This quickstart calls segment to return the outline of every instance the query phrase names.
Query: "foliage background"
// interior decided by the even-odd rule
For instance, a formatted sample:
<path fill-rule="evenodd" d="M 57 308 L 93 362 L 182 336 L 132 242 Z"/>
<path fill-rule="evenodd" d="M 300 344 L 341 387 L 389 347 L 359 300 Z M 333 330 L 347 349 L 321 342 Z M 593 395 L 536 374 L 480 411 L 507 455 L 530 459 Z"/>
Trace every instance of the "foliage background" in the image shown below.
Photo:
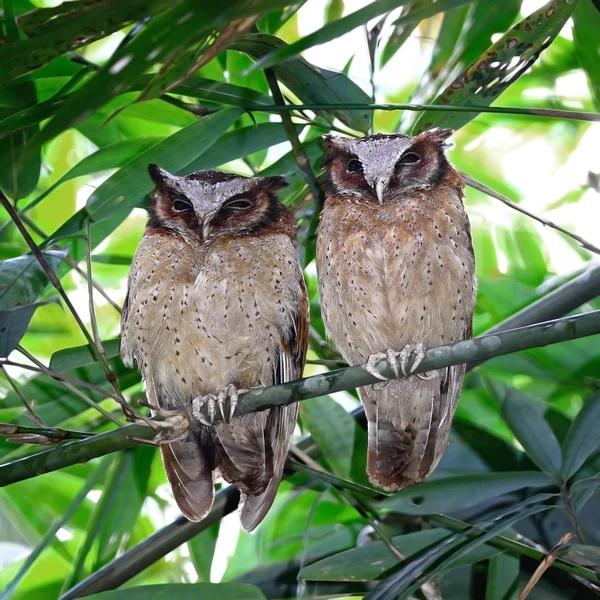
<path fill-rule="evenodd" d="M 92 276 L 112 302 L 94 292 L 97 331 L 120 388 L 129 399 L 143 397 L 139 374 L 124 368 L 117 356 L 119 319 L 130 261 L 145 226 L 144 198 L 152 186 L 144 168 L 151 161 L 178 173 L 214 167 L 241 173 L 285 174 L 291 184 L 281 195 L 299 217 L 301 254 L 311 294 L 313 332 L 309 357 L 306 376 L 327 370 L 338 357 L 324 344 L 313 260 L 318 203 L 310 192 L 311 177 L 299 169 L 288 137 L 298 135 L 313 171 L 319 177 L 320 135 L 331 130 L 359 135 L 371 130 L 412 132 L 426 121 L 457 127 L 451 158 L 460 170 L 521 206 L 598 245 L 599 126 L 590 123 L 600 104 L 600 13 L 591 0 L 536 1 L 456 0 L 287 2 L 266 0 L 211 7 L 198 3 L 75 1 L 13 20 L 46 4 L 24 0 L 3 0 L 0 53 L 0 184 L 39 247 L 67 254 L 48 255 L 77 314 L 90 326 L 89 291 L 85 276 L 87 238 L 90 233 Z M 591 567 L 600 563 L 597 485 L 600 412 L 598 336 L 495 358 L 468 374 L 448 450 L 430 482 L 377 502 L 345 488 L 342 479 L 364 484 L 365 433 L 347 412 L 359 405 L 352 392 L 302 402 L 299 437 L 312 435 L 320 465 L 337 477 L 337 487 L 315 475 L 296 473 L 283 483 L 276 504 L 255 535 L 240 534 L 235 514 L 227 516 L 140 572 L 125 585 L 185 582 L 245 582 L 258 586 L 266 597 L 342 597 L 398 593 L 375 586 L 374 580 L 412 583 L 420 573 L 407 573 L 381 541 L 359 546 L 360 554 L 340 554 L 365 542 L 376 513 L 400 550 L 430 575 L 439 575 L 441 556 L 427 564 L 422 548 L 437 549 L 454 525 L 429 516 L 441 513 L 472 524 L 516 510 L 523 519 L 502 535 L 538 550 L 533 556 L 522 549 L 485 545 L 444 568 L 440 582 L 443 598 L 515 598 L 539 563 L 540 552 L 550 550 L 567 531 L 580 534 L 562 552 L 586 582 L 599 582 Z M 0 587 L 6 587 L 5 598 L 55 598 L 158 531 L 155 548 L 165 543 L 160 531 L 178 516 L 155 448 L 140 446 L 7 486 L 0 491 Z M 31 427 L 19 394 L 32 405 L 44 426 L 94 434 L 114 429 L 114 419 L 123 421 L 118 405 L 101 391 L 83 388 L 82 381 L 111 390 L 100 365 L 91 358 L 83 333 L 39 267 L 7 212 L 0 212 L 0 320 L 17 324 L 14 345 L 3 329 L 0 341 L 10 364 L 2 358 L 0 422 Z M 473 228 L 479 286 L 474 332 L 479 335 L 555 290 L 562 290 L 563 315 L 575 308 L 568 282 L 580 276 L 585 298 L 577 313 L 600 308 L 597 260 L 574 240 L 514 211 L 481 191 L 467 189 L 467 205 Z M 525 27 L 513 34 L 536 51 L 549 41 L 536 63 L 514 74 L 496 106 L 571 111 L 551 117 L 531 114 L 428 112 L 426 117 L 412 110 L 342 110 L 350 104 L 431 103 L 447 89 L 453 104 L 489 105 L 502 90 L 502 75 L 516 66 L 506 49 L 480 69 L 482 79 L 459 92 L 450 84 L 516 23 L 540 9 L 557 11 L 527 37 Z M 284 127 L 272 106 L 274 89 L 265 76 L 263 56 L 285 43 L 309 45 L 313 31 L 318 45 L 275 65 L 273 72 L 288 102 L 337 107 L 294 113 L 295 127 Z M 531 593 L 530 598 L 585 598 L 595 592 L 561 569 L 550 568 Z M 77 379 L 77 394 L 50 377 L 26 369 L 37 361 Z M 0 439 L 1 462 L 7 464 L 41 449 Z M 173 593 L 225 598 L 228 590 L 190 586 Z M 258 588 L 231 588 L 231 597 L 261 598 Z M 555 508 L 527 516 L 521 505 Z M 105 415 L 83 402 L 81 393 L 99 403 Z M 574 121 L 574 110 L 591 114 Z M 386 24 L 374 38 L 382 15 Z"/>

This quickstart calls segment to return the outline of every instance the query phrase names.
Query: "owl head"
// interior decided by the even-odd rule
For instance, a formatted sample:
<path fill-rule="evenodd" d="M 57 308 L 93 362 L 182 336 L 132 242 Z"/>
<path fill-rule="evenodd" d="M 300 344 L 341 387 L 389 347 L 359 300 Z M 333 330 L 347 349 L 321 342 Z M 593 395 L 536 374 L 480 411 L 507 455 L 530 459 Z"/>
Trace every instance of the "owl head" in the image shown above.
<path fill-rule="evenodd" d="M 156 185 L 156 190 L 149 195 L 151 200 L 149 228 L 162 228 L 179 234 L 189 241 L 204 241 L 219 236 L 246 233 L 255 233 L 281 221 L 291 218 L 287 210 L 278 200 L 275 191 L 288 185 L 283 177 L 248 177 L 211 170 L 201 171 L 180 177 L 172 174 L 152 163 L 148 168 L 150 176 Z"/>
<path fill-rule="evenodd" d="M 445 149 L 452 146 L 445 141 L 454 132 L 449 129 L 434 129 L 422 133 L 414 137 L 400 134 L 377 134 L 359 138 L 353 138 L 327 135 L 323 137 L 323 143 L 328 152 L 323 161 L 326 172 L 326 186 L 330 195 L 351 195 L 367 201 L 374 201 L 382 204 L 387 200 L 400 197 L 408 192 L 442 184 L 451 167 L 445 155 Z"/>

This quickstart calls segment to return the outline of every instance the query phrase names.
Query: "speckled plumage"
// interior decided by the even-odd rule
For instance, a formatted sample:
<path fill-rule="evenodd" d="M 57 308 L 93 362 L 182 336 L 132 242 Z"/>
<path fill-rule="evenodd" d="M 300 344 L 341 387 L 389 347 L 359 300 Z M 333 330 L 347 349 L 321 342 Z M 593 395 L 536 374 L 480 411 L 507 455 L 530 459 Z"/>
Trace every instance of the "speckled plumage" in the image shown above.
<path fill-rule="evenodd" d="M 317 262 L 322 312 L 326 330 L 349 364 L 365 363 L 370 355 L 421 343 L 426 347 L 448 344 L 471 336 L 475 294 L 475 265 L 468 218 L 463 205 L 463 180 L 446 159 L 444 151 L 448 130 L 433 130 L 416 137 L 375 135 L 357 140 L 326 137 L 325 144 L 329 151 L 325 159 L 327 187 L 326 201 L 318 231 Z M 368 418 L 369 436 L 367 471 L 373 484 L 391 492 L 422 480 L 434 469 L 444 450 L 464 378 L 464 365 L 433 372 L 431 379 L 425 380 L 415 376 L 392 381 L 383 389 L 365 387 L 358 390 Z"/>
<path fill-rule="evenodd" d="M 122 356 L 127 363 L 137 362 L 145 382 L 149 401 L 165 410 L 189 406 L 194 398 L 215 393 L 231 384 L 241 389 L 274 384 L 300 378 L 304 366 L 308 329 L 308 305 L 303 277 L 295 249 L 296 228 L 293 218 L 275 197 L 275 189 L 284 185 L 282 178 L 246 178 L 205 171 L 181 179 L 151 168 L 158 190 L 154 194 L 149 225 L 135 255 L 129 278 L 127 303 L 122 320 Z M 297 403 L 286 407 L 240 416 L 211 427 L 199 425 L 186 440 L 162 447 L 164 465 L 179 507 L 188 518 L 199 521 L 209 512 L 214 498 L 213 479 L 220 474 L 242 491 L 241 518 L 244 529 L 251 530 L 263 519 L 276 494 L 298 412 Z M 193 209 L 177 213 L 173 208 L 175 201 L 190 203 Z"/>

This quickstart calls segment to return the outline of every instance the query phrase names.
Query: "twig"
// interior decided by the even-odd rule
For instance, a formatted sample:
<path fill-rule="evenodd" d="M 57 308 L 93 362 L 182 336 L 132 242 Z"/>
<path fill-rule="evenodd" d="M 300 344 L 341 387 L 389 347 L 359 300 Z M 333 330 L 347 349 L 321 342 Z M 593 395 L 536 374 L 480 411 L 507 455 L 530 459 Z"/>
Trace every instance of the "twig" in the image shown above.
<path fill-rule="evenodd" d="M 98 352 L 93 339 L 79 316 L 56 274 L 42 253 L 37 246 L 21 220 L 15 209 L 2 192 L 0 190 L 0 201 L 7 211 L 17 227 L 48 278 L 63 300 L 89 344 L 96 359 L 104 372 L 105 376 L 114 389 L 125 414 L 127 419 L 130 420 L 134 418 L 131 408 L 123 397 L 119 388 L 118 384 L 107 360 Z"/>
<path fill-rule="evenodd" d="M 429 349 L 414 373 L 440 369 L 474 360 L 482 361 L 509 353 L 566 341 L 600 333 L 600 310 L 578 315 L 463 341 L 451 345 Z M 134 437 L 145 439 L 153 438 L 156 434 L 151 428 L 140 425 L 131 425 L 93 438 L 62 447 L 59 454 L 52 450 L 38 454 L 0 466 L 0 486 L 30 478 L 41 472 L 51 471 L 135 445 Z M 376 383 L 378 379 L 367 372 L 364 365 L 357 365 L 274 386 L 252 390 L 240 395 L 237 414 L 242 415 L 267 409 Z M 376 367 L 380 374 L 388 378 L 395 378 L 394 373 L 385 360 L 378 363 Z M 215 422 L 219 421 L 219 415 L 215 415 Z"/>
<path fill-rule="evenodd" d="M 26 215 L 23 212 L 29 208 L 29 205 L 17 213 L 21 216 L 24 223 L 28 225 L 36 234 L 45 239 L 48 237 L 41 228 L 38 227 L 37 224 Z M 121 308 L 107 293 L 100 284 L 92 279 L 92 285 L 120 315 L 122 311 Z M 88 277 L 86 272 L 80 268 L 77 262 L 74 258 L 67 254 L 64 259 L 67 264 L 77 272 L 83 279 L 87 281 Z M 50 249 L 55 246 L 61 249 L 58 245 L 51 245 Z"/>
<path fill-rule="evenodd" d="M 59 383 L 70 392 L 81 399 L 91 407 L 95 409 L 117 425 L 119 427 L 123 427 L 123 423 L 93 400 L 69 383 L 65 381 L 60 381 Z M 18 346 L 19 352 L 25 356 L 41 369 L 45 366 L 33 356 L 20 346 Z M 9 364 L 6 360 L 3 364 Z"/>
<path fill-rule="evenodd" d="M 563 228 L 548 220 L 534 214 L 524 208 L 501 194 L 484 185 L 465 173 L 461 173 L 467 185 L 492 197 L 502 202 L 513 209 L 533 219 L 546 226 L 556 230 L 570 237 L 578 242 L 585 249 L 596 254 L 600 254 L 600 249 L 587 241 L 583 238 Z"/>
<path fill-rule="evenodd" d="M 561 495 L 567 515 L 569 518 L 575 531 L 577 538 L 580 544 L 585 545 L 586 543 L 585 539 L 581 530 L 580 524 L 574 507 L 571 498 L 569 489 L 565 485 L 561 485 Z"/>
<path fill-rule="evenodd" d="M 65 441 L 87 439 L 95 435 L 90 433 L 68 430 L 60 428 L 34 427 L 0 423 L 0 435 L 6 437 L 7 441 L 17 443 L 44 444 L 56 444 Z"/>
<path fill-rule="evenodd" d="M 282 113 L 281 116 L 283 126 L 295 156 L 297 165 L 302 172 L 316 202 L 322 207 L 324 199 L 323 193 L 311 166 L 310 160 L 303 148 L 290 117 L 289 113 Z M 285 101 L 281 92 L 276 76 L 272 70 L 267 69 L 265 73 L 269 87 L 275 103 L 284 105 Z"/>
<path fill-rule="evenodd" d="M 40 427 L 45 427 L 43 422 L 32 406 L 23 395 L 16 383 L 13 379 L 4 368 L 4 365 L 0 365 L 0 370 L 10 385 L 21 402 L 29 413 L 31 420 Z"/>
<path fill-rule="evenodd" d="M 529 581 L 519 596 L 518 600 L 524 600 L 535 586 L 545 571 L 549 568 L 556 558 L 556 555 L 560 547 L 568 542 L 573 537 L 573 533 L 566 533 L 544 558 L 531 577 Z"/>
<path fill-rule="evenodd" d="M 46 375 L 60 382 L 68 382 L 97 392 L 108 398 L 116 399 L 116 395 L 108 391 L 101 387 L 79 379 L 54 371 L 47 368 L 30 354 L 23 348 L 19 346 L 18 349 L 22 354 L 31 360 L 36 361 L 37 367 L 22 363 L 6 359 L 0 360 L 0 364 L 7 366 L 11 366 L 16 367 Z"/>

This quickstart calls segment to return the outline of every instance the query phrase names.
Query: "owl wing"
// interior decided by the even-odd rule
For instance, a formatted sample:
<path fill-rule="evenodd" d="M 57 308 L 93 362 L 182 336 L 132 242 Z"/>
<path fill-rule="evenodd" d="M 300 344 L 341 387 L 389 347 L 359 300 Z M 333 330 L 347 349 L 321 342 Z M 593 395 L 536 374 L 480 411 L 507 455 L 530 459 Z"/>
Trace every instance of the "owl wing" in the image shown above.
<path fill-rule="evenodd" d="M 270 431 L 264 435 L 272 441 L 272 477 L 265 490 L 259 495 L 242 494 L 240 519 L 245 531 L 252 531 L 263 519 L 274 501 L 283 473 L 292 435 L 296 424 L 299 406 L 297 402 L 286 406 L 270 409 L 266 426 Z M 287 331 L 281 332 L 281 337 L 274 366 L 274 385 L 299 379 L 303 372 L 308 344 L 309 326 L 309 309 L 307 292 L 303 280 L 301 280 L 298 310 L 292 327 Z"/>

